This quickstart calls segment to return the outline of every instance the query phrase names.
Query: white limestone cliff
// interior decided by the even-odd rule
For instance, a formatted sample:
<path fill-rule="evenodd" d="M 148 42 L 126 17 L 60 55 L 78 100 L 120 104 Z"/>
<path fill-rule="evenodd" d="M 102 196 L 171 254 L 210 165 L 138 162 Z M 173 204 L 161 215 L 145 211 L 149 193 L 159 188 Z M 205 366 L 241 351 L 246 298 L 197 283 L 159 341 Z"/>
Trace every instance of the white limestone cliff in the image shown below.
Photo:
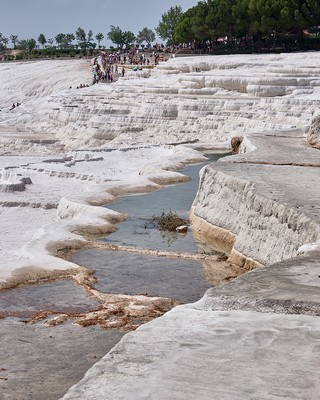
<path fill-rule="evenodd" d="M 199 234 L 204 233 L 206 240 L 215 241 L 229 242 L 229 260 L 248 268 L 253 266 L 270 264 L 294 257 L 298 254 L 299 247 L 306 243 L 310 243 L 320 241 L 320 223 L 316 221 L 309 215 L 297 209 L 294 204 L 284 204 L 259 194 L 255 189 L 255 185 L 251 180 L 230 175 L 228 171 L 220 170 L 212 165 L 205 168 L 202 175 L 198 193 L 192 207 L 192 213 L 193 229 Z"/>
<path fill-rule="evenodd" d="M 311 145 L 320 147 L 320 111 L 318 111 L 313 115 L 312 122 L 310 128 L 308 132 L 307 139 L 308 141 Z"/>

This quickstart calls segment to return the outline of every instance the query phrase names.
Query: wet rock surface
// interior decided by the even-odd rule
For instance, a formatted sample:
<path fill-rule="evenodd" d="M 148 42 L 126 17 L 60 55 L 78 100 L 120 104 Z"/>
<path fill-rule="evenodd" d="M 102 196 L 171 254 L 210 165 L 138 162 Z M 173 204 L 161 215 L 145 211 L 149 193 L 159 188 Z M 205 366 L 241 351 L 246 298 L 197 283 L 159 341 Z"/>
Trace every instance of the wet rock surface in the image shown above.
<path fill-rule="evenodd" d="M 209 165 L 203 173 L 193 211 L 200 235 L 201 221 L 230 233 L 234 239 L 229 257 L 242 262 L 246 256 L 264 263 L 265 267 L 247 273 L 225 285 L 209 289 L 199 302 L 176 307 L 162 317 L 143 326 L 125 337 L 64 396 L 64 400 L 87 398 L 98 400 L 106 398 L 142 400 L 146 398 L 184 400 L 226 399 L 230 400 L 249 399 L 272 400 L 276 398 L 317 400 L 320 392 L 319 375 L 320 362 L 317 353 L 320 341 L 320 308 L 319 293 L 320 279 L 319 226 L 319 167 L 317 150 L 306 147 L 302 138 L 291 139 L 295 134 L 258 140 L 255 136 L 244 138 L 243 145 L 257 150 L 225 159 L 220 163 Z M 101 374 L 108 374 L 108 380 Z"/>
<path fill-rule="evenodd" d="M 172 298 L 185 303 L 199 300 L 207 289 L 211 287 L 206 278 L 200 261 L 174 259 L 122 252 L 87 250 L 77 254 L 74 259 L 75 261 L 80 260 L 82 265 L 88 264 L 95 268 L 96 272 L 97 282 L 93 286 L 100 291 L 110 293 L 118 293 L 134 295 L 141 294 L 152 296 Z"/>
<path fill-rule="evenodd" d="M 0 384 L 0 397 L 5 400 L 11 400 L 24 399 L 29 400 L 56 399 L 62 397 L 72 384 L 79 380 L 88 369 L 117 343 L 124 333 L 116 329 L 107 331 L 95 326 L 84 328 L 79 325 L 73 324 L 72 318 L 67 319 L 74 314 L 85 313 L 99 309 L 100 303 L 83 288 L 78 286 L 73 281 L 60 281 L 39 285 L 32 285 L 4 291 L 0 291 L 0 335 L 1 339 Z"/>
<path fill-rule="evenodd" d="M 91 311 L 97 309 L 100 303 L 86 293 L 85 289 L 75 285 L 72 281 L 61 281 L 48 284 L 30 286 L 17 288 L 13 290 L 0 291 L 0 314 L 13 315 L 24 317 L 29 317 L 43 311 L 48 310 L 54 313 L 78 313 Z"/>
<path fill-rule="evenodd" d="M 1 351 L 0 374 L 0 387 L 1 399 L 6 400 L 55 400 L 61 398 L 73 384 L 81 379 L 86 371 L 103 356 L 120 340 L 124 333 L 116 330 L 107 331 L 94 326 L 84 328 L 67 322 L 62 325 L 53 327 L 47 327 L 43 323 L 27 324 L 20 319 L 14 318 L 0 320 Z"/>
<path fill-rule="evenodd" d="M 133 249 L 137 252 L 94 249 L 81 251 L 75 255 L 73 261 L 86 267 L 69 273 L 68 279 L 56 276 L 56 281 L 39 284 L 31 284 L 0 291 L 0 334 L 2 339 L 0 348 L 6 359 L 0 365 L 0 392 L 6 400 L 26 399 L 39 400 L 45 398 L 51 400 L 59 398 L 74 384 L 82 378 L 85 372 L 120 340 L 126 331 L 135 329 L 142 324 L 160 316 L 181 302 L 192 302 L 200 299 L 204 292 L 214 284 L 218 284 L 241 272 L 226 263 L 218 260 L 218 256 L 207 257 L 203 254 L 197 254 L 197 247 L 190 231 L 189 238 L 175 233 L 171 236 L 165 234 L 161 236 L 156 228 L 152 227 L 151 232 L 158 236 L 156 241 L 151 233 L 149 241 L 155 249 L 163 248 L 170 251 L 149 255 L 147 249 L 139 249 L 139 244 L 148 247 L 148 240 L 140 240 L 141 235 L 135 224 L 141 225 L 142 218 L 133 216 L 133 220 L 129 221 L 128 229 L 120 229 L 121 242 L 135 244 Z M 182 186 L 171 186 L 165 197 L 168 205 L 180 205 L 179 212 L 187 214 L 198 185 L 198 172 L 203 164 L 185 168 L 193 174 L 194 182 Z M 160 203 L 163 208 L 160 192 L 150 194 L 152 200 L 146 202 L 149 207 L 143 207 L 144 217 L 150 216 Z M 117 205 L 134 215 L 137 205 L 135 201 L 126 209 L 126 197 L 123 204 Z M 175 203 L 170 201 L 170 195 L 181 192 L 179 197 L 175 196 Z M 118 243 L 117 237 L 108 236 L 110 243 Z M 104 245 L 102 240 L 94 242 L 98 247 Z M 190 250 L 190 253 L 179 253 L 174 250 Z M 145 229 L 142 225 L 141 231 L 150 233 L 150 229 Z M 50 279 L 44 276 L 39 280 Z M 140 202 L 141 196 L 135 196 Z M 25 394 L 24 387 L 29 387 Z M 215 274 L 216 268 L 220 273 Z"/>

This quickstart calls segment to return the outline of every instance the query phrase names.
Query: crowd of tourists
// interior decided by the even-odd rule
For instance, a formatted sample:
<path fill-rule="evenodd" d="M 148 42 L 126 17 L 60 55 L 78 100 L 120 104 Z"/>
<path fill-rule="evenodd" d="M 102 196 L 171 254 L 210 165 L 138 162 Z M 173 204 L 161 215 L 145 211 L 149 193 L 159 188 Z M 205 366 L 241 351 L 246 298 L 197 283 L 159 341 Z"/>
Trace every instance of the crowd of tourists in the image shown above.
<path fill-rule="evenodd" d="M 124 77 L 125 75 L 126 68 L 132 67 L 133 70 L 136 71 L 145 67 L 158 65 L 160 61 L 165 61 L 168 57 L 156 51 L 147 51 L 145 52 L 140 50 L 133 46 L 130 50 L 122 52 L 120 51 L 113 53 L 108 53 L 107 51 L 103 51 L 97 56 L 92 59 L 93 84 L 100 82 L 112 83 L 120 76 Z"/>

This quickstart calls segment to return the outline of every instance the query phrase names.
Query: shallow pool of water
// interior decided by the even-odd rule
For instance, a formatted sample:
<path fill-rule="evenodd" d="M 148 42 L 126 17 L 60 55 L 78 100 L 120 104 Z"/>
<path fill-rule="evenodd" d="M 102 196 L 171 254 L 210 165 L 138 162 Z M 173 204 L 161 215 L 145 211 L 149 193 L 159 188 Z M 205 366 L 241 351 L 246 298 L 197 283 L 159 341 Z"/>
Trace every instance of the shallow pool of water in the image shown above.
<path fill-rule="evenodd" d="M 94 249 L 79 252 L 74 258 L 75 263 L 81 263 L 82 266 L 92 267 L 96 270 L 95 275 L 97 281 L 93 286 L 101 292 L 118 294 L 139 295 L 141 294 L 150 296 L 171 298 L 185 303 L 199 300 L 207 289 L 212 287 L 206 279 L 205 272 L 202 267 L 202 263 L 198 261 L 185 259 L 151 256 L 118 251 L 98 250 Z"/>
<path fill-rule="evenodd" d="M 152 223 L 152 216 L 159 216 L 164 212 L 172 211 L 184 219 L 188 219 L 190 209 L 198 189 L 199 181 L 199 172 L 201 168 L 210 162 L 215 161 L 227 154 L 213 154 L 209 156 L 210 161 L 187 166 L 179 171 L 183 174 L 192 178 L 189 182 L 171 185 L 161 190 L 144 194 L 125 196 L 115 203 L 107 206 L 110 209 L 128 214 L 129 218 L 125 221 L 117 225 L 118 230 L 110 235 L 101 240 L 109 243 L 136 247 L 155 250 L 166 250 L 184 252 L 191 252 L 195 253 L 199 251 L 199 245 L 194 238 L 190 228 L 186 235 L 161 231 Z"/>
<path fill-rule="evenodd" d="M 94 269 L 97 280 L 94 286 L 100 291 L 109 293 L 137 295 L 144 294 L 175 299 L 184 302 L 193 302 L 199 300 L 208 288 L 226 281 L 235 273 L 227 263 L 215 261 L 200 261 L 189 259 L 163 257 L 120 251 L 114 251 L 98 249 L 79 251 L 73 258 L 74 262 L 83 266 Z M 108 243 L 150 250 L 158 250 L 183 253 L 216 252 L 212 250 L 207 250 L 204 245 L 196 242 L 190 228 L 186 235 L 161 231 L 151 223 L 152 216 L 171 211 L 177 213 L 178 216 L 188 219 L 189 211 L 198 189 L 200 169 L 211 161 L 215 161 L 226 154 L 213 154 L 210 161 L 188 166 L 182 169 L 181 173 L 192 178 L 189 182 L 169 186 L 159 191 L 144 194 L 125 196 L 116 203 L 108 206 L 108 208 L 129 214 L 129 219 L 117 225 L 118 231 L 100 240 Z"/>
<path fill-rule="evenodd" d="M 86 312 L 97 309 L 100 304 L 96 301 L 82 288 L 77 286 L 71 281 L 58 281 L 53 283 L 33 285 L 25 287 L 16 288 L 12 290 L 0 291 L 0 313 L 13 315 L 28 318 L 41 311 L 48 310 L 57 313 L 75 313 Z"/>

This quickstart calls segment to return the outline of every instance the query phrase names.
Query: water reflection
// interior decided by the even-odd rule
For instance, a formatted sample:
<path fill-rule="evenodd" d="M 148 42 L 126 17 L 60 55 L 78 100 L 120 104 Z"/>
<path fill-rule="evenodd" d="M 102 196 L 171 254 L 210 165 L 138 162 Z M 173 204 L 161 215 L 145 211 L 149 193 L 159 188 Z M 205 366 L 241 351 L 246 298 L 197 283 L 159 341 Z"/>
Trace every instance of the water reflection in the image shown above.
<path fill-rule="evenodd" d="M 150 296 L 155 296 L 171 298 L 184 302 L 193 302 L 199 299 L 207 289 L 211 287 L 210 283 L 207 280 L 200 261 L 177 258 L 160 257 L 131 253 L 120 251 L 114 251 L 96 250 L 86 250 L 79 253 L 74 257 L 74 261 L 84 266 L 91 266 L 94 259 L 95 277 L 98 279 L 94 286 L 99 291 L 110 293 L 136 295 L 142 294 Z"/>
<path fill-rule="evenodd" d="M 135 295 L 144 294 L 151 296 L 169 297 L 184 302 L 192 302 L 200 299 L 209 287 L 227 282 L 233 277 L 239 275 L 241 271 L 225 262 L 214 257 L 204 260 L 194 260 L 179 258 L 159 257 L 122 251 L 116 251 L 92 249 L 79 252 L 74 257 L 74 261 L 79 264 L 96 270 L 95 276 L 97 280 L 95 288 L 103 292 Z M 150 250 L 157 250 L 182 253 L 220 254 L 205 244 L 198 241 L 194 238 L 190 228 L 186 234 L 161 231 L 152 222 L 152 216 L 172 211 L 180 217 L 188 219 L 190 209 L 198 189 L 200 169 L 210 161 L 192 165 L 182 168 L 181 173 L 192 178 L 188 182 L 169 186 L 159 191 L 144 194 L 125 196 L 116 203 L 107 207 L 129 215 L 127 220 L 119 224 L 116 232 L 100 240 L 112 244 Z M 226 154 L 214 154 L 211 158 L 215 161 Z"/>
<path fill-rule="evenodd" d="M 128 214 L 129 218 L 125 221 L 117 225 L 118 230 L 110 235 L 100 240 L 114 244 L 138 247 L 154 250 L 167 250 L 183 252 L 198 252 L 198 242 L 194 239 L 191 228 L 188 230 L 187 234 L 183 234 L 161 231 L 151 223 L 152 217 L 158 215 L 172 211 L 184 219 L 188 219 L 191 206 L 197 192 L 199 183 L 199 173 L 200 169 L 211 161 L 215 161 L 228 154 L 227 153 L 207 155 L 208 161 L 187 166 L 179 171 L 183 174 L 192 178 L 187 182 L 169 186 L 159 191 L 143 194 L 125 196 L 115 203 L 107 206 L 111 209 Z"/>

